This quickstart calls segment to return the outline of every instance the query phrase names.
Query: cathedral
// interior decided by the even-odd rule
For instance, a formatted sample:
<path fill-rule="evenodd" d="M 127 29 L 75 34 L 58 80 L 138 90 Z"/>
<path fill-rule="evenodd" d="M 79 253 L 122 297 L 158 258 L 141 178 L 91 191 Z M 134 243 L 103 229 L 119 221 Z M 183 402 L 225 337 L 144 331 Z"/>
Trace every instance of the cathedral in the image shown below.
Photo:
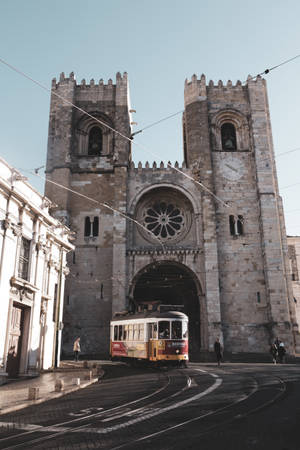
<path fill-rule="evenodd" d="M 63 350 L 65 355 L 71 354 L 74 339 L 80 336 L 84 355 L 106 357 L 109 351 L 109 325 L 114 312 L 135 311 L 140 305 L 158 303 L 182 306 L 189 319 L 190 358 L 205 358 L 213 351 L 214 340 L 219 337 L 227 353 L 267 353 L 271 342 L 278 337 L 284 342 L 290 355 L 300 351 L 300 343 L 293 296 L 282 203 L 278 188 L 267 94 L 265 80 L 259 76 L 255 79 L 249 77 L 246 83 L 207 83 L 204 75 L 186 80 L 184 90 L 183 137 L 183 164 L 157 162 L 151 165 L 132 162 L 131 114 L 127 74 L 117 73 L 115 84 L 112 80 L 77 84 L 72 72 L 68 78 L 62 73 L 59 80 L 52 81 L 45 193 L 56 205 L 52 213 L 74 232 L 75 250 L 68 255 L 69 275 L 66 282 L 64 309 Z"/>

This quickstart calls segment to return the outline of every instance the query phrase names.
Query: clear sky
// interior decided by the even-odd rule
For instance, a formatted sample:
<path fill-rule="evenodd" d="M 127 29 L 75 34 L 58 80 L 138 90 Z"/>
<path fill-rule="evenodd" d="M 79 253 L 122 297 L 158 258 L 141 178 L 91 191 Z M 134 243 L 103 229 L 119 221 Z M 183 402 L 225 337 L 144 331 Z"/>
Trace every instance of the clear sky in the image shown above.
<path fill-rule="evenodd" d="M 115 79 L 116 71 L 128 71 L 132 107 L 137 110 L 134 119 L 138 123 L 137 130 L 183 108 L 184 79 L 205 73 L 207 80 L 245 81 L 248 74 L 255 75 L 300 53 L 300 2 L 296 0 L 285 1 L 271 0 L 216 0 L 211 2 L 198 0 L 50 0 L 0 0 L 0 57 L 49 88 L 53 77 L 58 77 L 63 70 L 67 76 L 74 70 L 77 81 L 103 78 L 106 83 L 109 78 Z M 45 164 L 47 145 L 49 105 L 49 94 L 0 63 L 0 155 L 12 165 L 21 170 L 36 168 Z M 297 150 L 277 157 L 277 167 L 280 189 L 284 202 L 287 230 L 290 235 L 300 234 L 300 58 L 266 75 L 271 115 L 275 154 Z M 135 140 L 165 161 L 182 161 L 181 115 L 140 133 Z M 145 150 L 134 146 L 133 161 L 153 161 L 153 156 Z M 31 176 L 28 181 L 43 193 L 43 181 Z"/>

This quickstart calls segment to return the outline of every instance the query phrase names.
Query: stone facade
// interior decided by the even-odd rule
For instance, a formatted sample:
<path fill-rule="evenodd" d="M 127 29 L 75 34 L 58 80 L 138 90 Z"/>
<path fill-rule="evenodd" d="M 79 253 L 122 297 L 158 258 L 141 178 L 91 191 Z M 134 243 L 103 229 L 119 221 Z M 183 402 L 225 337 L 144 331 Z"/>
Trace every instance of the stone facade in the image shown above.
<path fill-rule="evenodd" d="M 41 195 L 30 186 L 22 175 L 0 158 L 0 283 L 1 303 L 0 326 L 0 381 L 5 379 L 8 375 L 12 376 L 35 372 L 41 369 L 46 369 L 55 365 L 59 365 L 61 341 L 64 287 L 65 277 L 67 273 L 66 260 L 66 253 L 74 248 L 69 241 L 69 230 L 49 214 L 50 201 Z"/>
<path fill-rule="evenodd" d="M 300 236 L 287 236 L 288 248 L 288 252 L 292 285 L 294 303 L 296 314 L 296 319 L 298 324 L 300 324 Z"/>
<path fill-rule="evenodd" d="M 63 348 L 66 353 L 71 353 L 73 339 L 80 334 L 83 350 L 87 354 L 107 355 L 109 347 L 109 322 L 114 312 L 134 308 L 141 302 L 154 301 L 171 304 L 183 304 L 190 319 L 190 355 L 211 352 L 216 337 L 220 337 L 227 352 L 267 352 L 271 340 L 276 336 L 281 337 L 292 354 L 298 349 L 299 336 L 290 278 L 282 205 L 279 197 L 265 81 L 259 77 L 255 80 L 249 79 L 245 85 L 228 83 L 206 84 L 205 75 L 185 82 L 183 125 L 183 144 L 184 162 L 182 166 L 159 163 L 135 165 L 131 160 L 131 121 L 127 74 L 117 74 L 116 83 L 93 82 L 77 84 L 72 73 L 68 79 L 62 74 L 58 83 L 53 80 L 50 113 L 47 171 L 48 180 L 64 185 L 69 191 L 46 182 L 46 195 L 56 203 L 55 214 L 64 220 L 76 234 L 76 249 L 69 262 L 71 271 L 66 288 Z M 65 104 L 58 95 L 65 97 L 77 107 Z"/>

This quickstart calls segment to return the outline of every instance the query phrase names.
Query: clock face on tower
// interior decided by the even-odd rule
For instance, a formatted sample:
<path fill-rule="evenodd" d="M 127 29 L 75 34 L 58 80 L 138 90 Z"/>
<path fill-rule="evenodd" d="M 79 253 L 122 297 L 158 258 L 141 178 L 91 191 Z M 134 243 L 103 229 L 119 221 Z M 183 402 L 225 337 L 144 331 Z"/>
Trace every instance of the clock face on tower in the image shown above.
<path fill-rule="evenodd" d="M 223 157 L 220 163 L 222 174 L 227 180 L 236 181 L 240 179 L 245 173 L 245 167 L 243 162 L 235 155 L 233 155 L 223 154 Z"/>

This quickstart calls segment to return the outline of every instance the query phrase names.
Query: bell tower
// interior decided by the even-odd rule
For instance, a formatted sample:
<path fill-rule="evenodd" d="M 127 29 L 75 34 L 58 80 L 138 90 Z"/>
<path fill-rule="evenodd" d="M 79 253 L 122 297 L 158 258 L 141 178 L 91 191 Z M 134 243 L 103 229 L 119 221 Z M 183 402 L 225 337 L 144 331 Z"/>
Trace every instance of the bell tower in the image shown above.
<path fill-rule="evenodd" d="M 69 258 L 70 275 L 65 290 L 64 330 L 63 349 L 66 353 L 72 352 L 72 342 L 76 337 L 81 336 L 82 345 L 89 354 L 106 353 L 109 348 L 103 348 L 103 342 L 109 343 L 109 322 L 113 311 L 125 308 L 125 286 L 126 220 L 117 212 L 126 213 L 127 193 L 127 172 L 131 157 L 130 136 L 131 136 L 129 91 L 127 74 L 117 73 L 115 85 L 110 78 L 106 85 L 101 78 L 98 84 L 92 79 L 88 85 L 84 79 L 78 85 L 72 72 L 67 79 L 62 72 L 58 82 L 53 79 L 51 96 L 45 194 L 57 205 L 53 211 L 54 215 L 68 225 L 75 234 L 75 251 Z M 104 204 L 108 204 L 112 209 L 107 208 Z"/>
<path fill-rule="evenodd" d="M 278 335 L 290 349 L 299 349 L 300 343 L 287 261 L 287 248 L 282 201 L 279 194 L 273 146 L 266 82 L 259 75 L 255 80 L 250 75 L 246 83 L 238 81 L 234 86 L 230 80 L 225 85 L 221 80 L 216 84 L 211 80 L 207 85 L 204 74 L 199 79 L 194 74 L 190 80 L 185 82 L 185 108 L 183 119 L 185 160 L 187 167 L 193 169 L 207 190 L 202 197 L 203 254 L 205 259 L 206 297 L 208 316 L 208 325 L 219 325 L 223 333 L 225 349 L 237 352 L 248 352 L 263 351 L 264 342 L 271 342 Z M 210 336 L 217 332 L 211 326 L 208 332 Z"/>

